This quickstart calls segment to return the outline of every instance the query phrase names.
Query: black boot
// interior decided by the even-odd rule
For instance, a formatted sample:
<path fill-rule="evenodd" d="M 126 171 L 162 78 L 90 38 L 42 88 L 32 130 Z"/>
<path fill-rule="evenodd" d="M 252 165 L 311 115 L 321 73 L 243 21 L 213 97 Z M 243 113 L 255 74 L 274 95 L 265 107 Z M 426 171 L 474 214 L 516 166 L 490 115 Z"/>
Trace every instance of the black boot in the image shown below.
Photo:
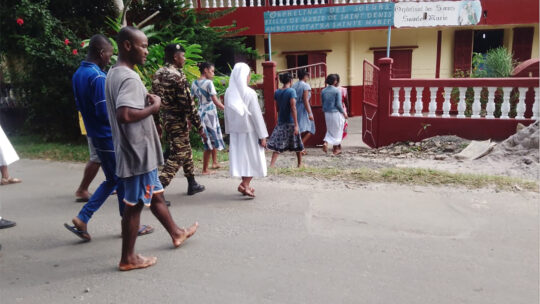
<path fill-rule="evenodd" d="M 195 180 L 194 176 L 189 176 L 191 177 L 187 177 L 188 183 L 188 189 L 187 194 L 189 195 L 193 195 L 197 193 L 201 192 L 205 190 L 205 187 L 202 185 L 198 184 Z"/>

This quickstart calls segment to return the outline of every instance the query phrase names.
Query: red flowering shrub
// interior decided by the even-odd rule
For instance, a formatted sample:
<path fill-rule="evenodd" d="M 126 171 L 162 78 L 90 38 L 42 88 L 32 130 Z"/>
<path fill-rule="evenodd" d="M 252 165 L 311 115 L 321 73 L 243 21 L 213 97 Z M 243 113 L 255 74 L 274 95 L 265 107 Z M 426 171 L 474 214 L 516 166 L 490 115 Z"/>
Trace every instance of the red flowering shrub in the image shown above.
<path fill-rule="evenodd" d="M 22 26 L 24 24 L 24 20 L 22 18 L 18 18 L 17 17 L 16 22 L 19 26 Z"/>

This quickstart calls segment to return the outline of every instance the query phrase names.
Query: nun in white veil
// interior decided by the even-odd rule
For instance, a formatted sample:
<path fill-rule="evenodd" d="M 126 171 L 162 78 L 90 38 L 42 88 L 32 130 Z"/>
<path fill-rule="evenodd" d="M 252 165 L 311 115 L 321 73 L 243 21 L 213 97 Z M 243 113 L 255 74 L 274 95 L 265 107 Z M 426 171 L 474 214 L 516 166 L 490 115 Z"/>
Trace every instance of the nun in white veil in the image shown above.
<path fill-rule="evenodd" d="M 253 177 L 266 177 L 267 171 L 265 155 L 266 139 L 268 135 L 265 123 L 259 106 L 256 92 L 248 86 L 250 79 L 250 69 L 248 65 L 244 63 L 237 63 L 233 69 L 225 95 L 225 133 L 230 134 L 229 159 L 230 175 L 242 178 L 242 182 L 238 187 L 238 191 L 251 197 L 255 197 L 254 189 L 249 185 Z"/>

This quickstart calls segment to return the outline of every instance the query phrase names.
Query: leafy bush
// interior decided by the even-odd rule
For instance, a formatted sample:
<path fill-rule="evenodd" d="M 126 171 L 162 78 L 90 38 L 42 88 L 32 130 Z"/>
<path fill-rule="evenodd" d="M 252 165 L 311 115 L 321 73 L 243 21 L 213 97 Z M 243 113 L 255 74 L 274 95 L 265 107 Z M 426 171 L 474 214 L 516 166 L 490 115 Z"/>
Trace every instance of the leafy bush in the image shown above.
<path fill-rule="evenodd" d="M 106 15 L 114 11 L 112 4 L 104 0 L 78 2 L 72 5 L 70 1 L 57 0 L 53 1 L 4 0 L 0 12 L 0 56 L 3 81 L 10 82 L 18 101 L 17 106 L 26 108 L 27 116 L 24 126 L 26 131 L 42 135 L 44 139 L 54 140 L 59 139 L 74 139 L 80 136 L 71 84 L 71 76 L 75 71 L 83 57 L 80 51 L 81 45 L 78 35 L 102 31 L 102 25 Z M 59 17 L 68 18 L 60 21 Z"/>
<path fill-rule="evenodd" d="M 493 49 L 489 50 L 486 54 L 474 53 L 473 56 L 473 68 L 472 77 L 478 78 L 483 77 L 487 77 L 489 78 L 494 77 L 498 78 L 503 77 L 510 77 L 512 71 L 516 64 L 512 57 L 512 55 L 507 49 L 503 47 Z"/>

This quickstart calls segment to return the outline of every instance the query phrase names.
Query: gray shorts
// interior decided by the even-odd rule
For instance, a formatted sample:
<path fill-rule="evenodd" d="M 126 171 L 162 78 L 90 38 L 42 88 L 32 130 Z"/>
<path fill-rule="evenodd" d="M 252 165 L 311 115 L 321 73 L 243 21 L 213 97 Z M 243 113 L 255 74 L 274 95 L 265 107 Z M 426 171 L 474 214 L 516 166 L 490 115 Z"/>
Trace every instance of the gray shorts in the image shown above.
<path fill-rule="evenodd" d="M 89 149 L 89 156 L 90 154 L 89 160 L 92 162 L 97 163 L 101 163 L 101 162 L 97 154 L 94 146 L 92 143 L 91 138 L 87 136 L 88 145 Z"/>

